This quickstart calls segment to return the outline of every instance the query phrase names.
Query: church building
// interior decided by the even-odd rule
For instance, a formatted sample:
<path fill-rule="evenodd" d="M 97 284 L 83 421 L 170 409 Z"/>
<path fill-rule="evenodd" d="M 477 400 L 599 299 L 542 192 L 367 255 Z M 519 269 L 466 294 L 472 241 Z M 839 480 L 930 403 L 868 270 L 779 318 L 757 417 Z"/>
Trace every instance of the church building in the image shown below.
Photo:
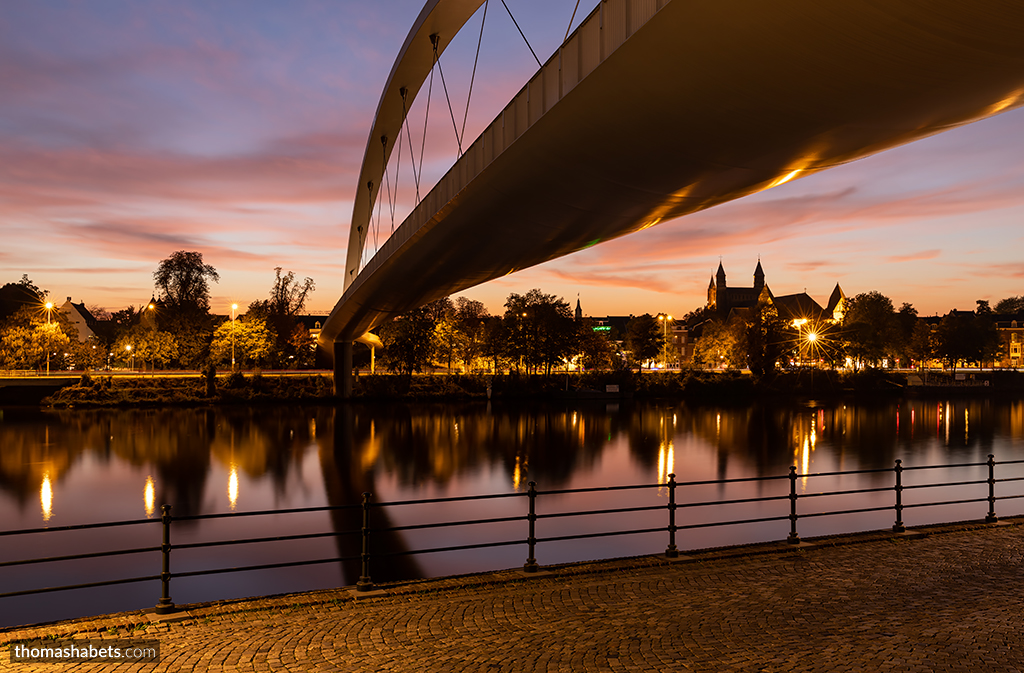
<path fill-rule="evenodd" d="M 761 300 L 774 305 L 783 321 L 796 325 L 801 321 L 841 321 L 845 306 L 846 296 L 837 282 L 829 300 L 827 306 L 823 307 L 805 292 L 786 295 L 775 295 L 765 282 L 765 275 L 759 259 L 753 275 L 753 287 L 730 287 L 727 282 L 726 273 L 721 262 L 715 275 L 711 279 L 708 289 L 706 309 L 715 313 L 720 320 L 727 321 L 736 316 L 743 316 Z"/>

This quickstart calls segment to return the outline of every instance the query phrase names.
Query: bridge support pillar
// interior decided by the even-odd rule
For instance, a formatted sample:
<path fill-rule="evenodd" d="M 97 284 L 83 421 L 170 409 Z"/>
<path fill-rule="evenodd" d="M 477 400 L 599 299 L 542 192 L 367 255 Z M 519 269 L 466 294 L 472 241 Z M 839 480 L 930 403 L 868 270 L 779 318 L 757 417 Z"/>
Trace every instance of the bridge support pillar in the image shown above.
<path fill-rule="evenodd" d="M 353 343 L 349 341 L 334 342 L 334 394 L 341 399 L 350 399 L 352 395 L 352 361 Z"/>

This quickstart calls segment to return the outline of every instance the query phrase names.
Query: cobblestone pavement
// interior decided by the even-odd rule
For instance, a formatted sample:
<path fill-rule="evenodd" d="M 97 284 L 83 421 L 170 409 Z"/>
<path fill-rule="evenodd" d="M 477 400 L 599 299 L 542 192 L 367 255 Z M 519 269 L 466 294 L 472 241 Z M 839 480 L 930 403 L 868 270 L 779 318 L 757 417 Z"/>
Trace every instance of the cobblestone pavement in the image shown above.
<path fill-rule="evenodd" d="M 386 586 L 386 594 L 355 600 L 346 589 L 273 598 L 195 605 L 165 622 L 139 612 L 0 631 L 0 643 L 48 636 L 90 638 L 149 637 L 160 641 L 162 661 L 158 664 L 12 664 L 6 651 L 0 658 L 0 671 L 417 671 L 961 671 L 1024 671 L 1024 566 L 1024 520 L 1010 524 L 945 526 L 898 535 L 876 533 L 825 539 L 797 548 L 779 544 L 709 551 L 675 563 L 656 557 L 567 566 L 531 578 L 514 571 Z"/>

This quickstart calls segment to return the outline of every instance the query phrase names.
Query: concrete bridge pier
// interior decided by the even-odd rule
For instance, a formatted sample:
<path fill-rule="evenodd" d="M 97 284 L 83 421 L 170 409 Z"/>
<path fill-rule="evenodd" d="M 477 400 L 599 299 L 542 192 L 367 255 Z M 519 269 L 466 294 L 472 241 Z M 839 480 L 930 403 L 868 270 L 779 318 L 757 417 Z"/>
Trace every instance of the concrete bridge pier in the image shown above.
<path fill-rule="evenodd" d="M 353 341 L 338 341 L 333 343 L 334 353 L 334 372 L 333 376 L 334 382 L 334 394 L 341 399 L 347 400 L 352 398 L 352 365 Z"/>

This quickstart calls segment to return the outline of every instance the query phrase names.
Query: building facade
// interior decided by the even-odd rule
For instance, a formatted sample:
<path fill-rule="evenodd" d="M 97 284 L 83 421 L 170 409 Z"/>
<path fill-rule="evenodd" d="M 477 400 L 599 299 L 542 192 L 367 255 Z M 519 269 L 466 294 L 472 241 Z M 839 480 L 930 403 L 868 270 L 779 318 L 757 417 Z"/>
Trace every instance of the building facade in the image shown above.
<path fill-rule="evenodd" d="M 714 313 L 717 318 L 724 322 L 738 316 L 742 317 L 760 301 L 768 302 L 775 307 L 782 319 L 788 323 L 796 325 L 801 321 L 817 321 L 840 322 L 845 310 L 846 296 L 839 284 L 836 284 L 828 301 L 827 306 L 823 307 L 805 292 L 785 295 L 775 295 L 765 281 L 765 274 L 759 259 L 753 274 L 753 285 L 749 287 L 735 287 L 729 286 L 726 273 L 721 262 L 716 273 L 711 279 L 707 292 L 706 310 Z"/>

